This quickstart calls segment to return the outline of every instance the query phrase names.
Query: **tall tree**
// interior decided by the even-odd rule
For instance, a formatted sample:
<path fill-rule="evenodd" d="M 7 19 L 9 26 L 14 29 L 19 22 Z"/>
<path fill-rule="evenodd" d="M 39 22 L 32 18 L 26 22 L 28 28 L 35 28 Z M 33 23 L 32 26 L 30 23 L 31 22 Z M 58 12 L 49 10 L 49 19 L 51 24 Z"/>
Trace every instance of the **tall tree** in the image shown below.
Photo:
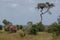
<path fill-rule="evenodd" d="M 54 4 L 53 3 L 46 2 L 46 3 L 38 3 L 38 5 L 37 5 L 37 9 L 42 9 L 40 10 L 41 13 L 40 13 L 40 17 L 41 17 L 41 23 L 42 23 L 42 15 L 45 14 L 48 12 L 51 14 L 51 12 L 49 11 L 50 8 L 54 7 Z M 45 11 L 44 10 L 45 10 Z M 44 12 L 43 11 L 44 11 Z"/>

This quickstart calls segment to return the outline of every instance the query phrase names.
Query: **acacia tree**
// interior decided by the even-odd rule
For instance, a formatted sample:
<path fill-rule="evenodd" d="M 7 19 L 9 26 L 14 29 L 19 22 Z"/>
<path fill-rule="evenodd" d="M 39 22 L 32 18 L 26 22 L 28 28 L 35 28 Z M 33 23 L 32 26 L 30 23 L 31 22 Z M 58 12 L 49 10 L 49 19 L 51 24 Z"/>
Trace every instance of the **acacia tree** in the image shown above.
<path fill-rule="evenodd" d="M 46 2 L 46 3 L 38 3 L 38 5 L 37 5 L 37 9 L 40 9 L 40 11 L 41 13 L 40 13 L 40 17 L 41 17 L 41 23 L 42 23 L 42 15 L 45 14 L 48 12 L 51 14 L 51 12 L 49 10 L 50 8 L 54 7 L 54 4 L 53 3 Z M 45 10 L 45 11 L 44 10 Z M 44 11 L 44 12 L 43 12 Z"/>

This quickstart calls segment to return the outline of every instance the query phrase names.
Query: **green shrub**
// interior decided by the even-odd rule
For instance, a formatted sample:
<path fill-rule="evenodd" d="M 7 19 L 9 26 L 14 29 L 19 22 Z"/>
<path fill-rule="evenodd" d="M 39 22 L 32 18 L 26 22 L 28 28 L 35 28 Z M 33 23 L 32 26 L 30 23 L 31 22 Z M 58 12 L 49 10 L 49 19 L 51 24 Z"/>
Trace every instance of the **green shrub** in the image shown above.
<path fill-rule="evenodd" d="M 44 25 L 40 22 L 38 23 L 37 24 L 37 28 L 39 32 L 46 30 L 45 29 Z"/>
<path fill-rule="evenodd" d="M 29 31 L 29 34 L 32 34 L 36 35 L 38 31 L 37 28 L 37 26 L 36 25 L 32 25 L 32 26 Z"/>
<path fill-rule="evenodd" d="M 52 23 L 48 29 L 48 32 L 57 32 L 58 28 L 58 24 L 56 23 Z"/>
<path fill-rule="evenodd" d="M 19 34 L 22 38 L 23 37 L 25 36 L 25 32 L 21 30 L 19 30 Z"/>
<path fill-rule="evenodd" d="M 48 29 L 48 32 L 51 33 L 55 33 L 57 36 L 60 35 L 60 25 L 56 24 L 58 23 L 54 23 L 51 25 L 50 26 Z"/>

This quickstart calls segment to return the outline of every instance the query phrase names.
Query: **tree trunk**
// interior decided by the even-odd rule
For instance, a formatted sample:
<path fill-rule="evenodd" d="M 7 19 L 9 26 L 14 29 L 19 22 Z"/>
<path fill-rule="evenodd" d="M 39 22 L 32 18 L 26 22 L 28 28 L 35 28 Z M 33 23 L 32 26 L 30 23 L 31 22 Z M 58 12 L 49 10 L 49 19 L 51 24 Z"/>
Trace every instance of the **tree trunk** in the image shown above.
<path fill-rule="evenodd" d="M 40 14 L 41 20 L 41 24 L 42 22 L 42 14 Z"/>
<path fill-rule="evenodd" d="M 43 9 L 41 9 L 41 15 L 40 13 L 41 20 L 41 24 L 42 22 L 43 18 L 42 20 L 43 11 L 42 13 Z"/>

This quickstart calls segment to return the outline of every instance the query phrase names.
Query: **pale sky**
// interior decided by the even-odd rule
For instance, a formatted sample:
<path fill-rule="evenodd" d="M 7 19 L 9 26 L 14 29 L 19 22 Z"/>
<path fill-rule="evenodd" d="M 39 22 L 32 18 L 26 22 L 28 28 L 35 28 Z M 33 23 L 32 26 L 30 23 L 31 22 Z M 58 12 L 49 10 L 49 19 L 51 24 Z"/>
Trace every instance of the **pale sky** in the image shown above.
<path fill-rule="evenodd" d="M 38 23 L 40 21 L 40 17 L 39 13 L 41 13 L 34 7 L 36 7 L 38 3 L 45 2 L 43 3 L 47 2 L 50 2 L 55 4 L 55 7 L 49 10 L 52 12 L 52 15 L 51 15 L 47 13 L 44 15 L 43 16 L 43 24 L 48 25 L 56 21 L 57 21 L 57 19 L 60 14 L 60 0 L 0 0 L 0 24 L 4 24 L 2 22 L 3 19 L 6 19 L 10 21 L 14 24 L 26 25 L 28 21 L 32 21 L 34 23 Z"/>

